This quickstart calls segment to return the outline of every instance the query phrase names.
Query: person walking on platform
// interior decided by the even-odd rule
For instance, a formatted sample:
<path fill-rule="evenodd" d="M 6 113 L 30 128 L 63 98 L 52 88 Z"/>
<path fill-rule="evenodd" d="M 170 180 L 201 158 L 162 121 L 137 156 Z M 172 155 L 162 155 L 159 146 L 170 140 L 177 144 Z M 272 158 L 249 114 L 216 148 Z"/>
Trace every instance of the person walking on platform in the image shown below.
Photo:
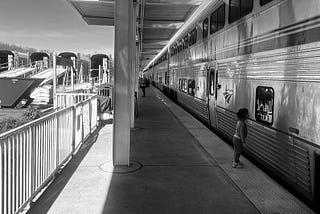
<path fill-rule="evenodd" d="M 141 78 L 139 78 L 139 86 L 142 90 L 143 95 L 141 96 L 144 97 L 145 97 L 145 89 L 147 85 L 147 81 L 145 77 Z"/>
<path fill-rule="evenodd" d="M 243 166 L 239 159 L 242 152 L 243 147 L 246 145 L 247 129 L 246 120 L 248 117 L 248 109 L 244 108 L 241 108 L 237 113 L 238 120 L 236 126 L 235 134 L 233 136 L 234 155 L 234 159 L 232 165 L 233 168 L 242 168 Z"/>

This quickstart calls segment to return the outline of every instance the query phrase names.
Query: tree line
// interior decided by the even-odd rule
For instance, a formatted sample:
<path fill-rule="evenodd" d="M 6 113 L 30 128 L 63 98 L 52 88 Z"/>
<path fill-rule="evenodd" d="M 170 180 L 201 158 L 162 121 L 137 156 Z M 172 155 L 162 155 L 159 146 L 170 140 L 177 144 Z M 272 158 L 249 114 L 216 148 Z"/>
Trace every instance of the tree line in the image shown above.
<path fill-rule="evenodd" d="M 22 52 L 30 52 L 30 53 L 39 51 L 46 52 L 50 52 L 52 51 L 44 50 L 38 50 L 34 48 L 26 47 L 22 47 L 17 45 L 5 43 L 0 41 L 0 50 L 6 50 Z"/>

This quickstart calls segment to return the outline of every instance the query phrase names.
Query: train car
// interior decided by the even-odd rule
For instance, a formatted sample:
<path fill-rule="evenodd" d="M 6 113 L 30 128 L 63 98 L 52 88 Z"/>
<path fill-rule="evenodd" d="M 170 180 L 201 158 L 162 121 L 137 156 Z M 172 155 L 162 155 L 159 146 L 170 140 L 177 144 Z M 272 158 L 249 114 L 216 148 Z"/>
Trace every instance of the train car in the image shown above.
<path fill-rule="evenodd" d="M 0 72 L 8 70 L 10 70 L 21 67 L 26 67 L 28 66 L 29 58 L 29 53 L 25 53 L 13 51 L 5 50 L 0 50 Z"/>
<path fill-rule="evenodd" d="M 57 55 L 60 57 L 71 59 L 74 63 L 74 70 L 77 80 L 78 78 L 81 82 L 82 81 L 88 80 L 89 76 L 89 74 L 90 60 L 88 56 L 79 53 L 67 52 L 62 52 Z"/>
<path fill-rule="evenodd" d="M 235 129 L 237 110 L 241 108 L 249 109 L 247 146 L 244 151 L 312 202 L 319 200 L 320 172 L 320 74 L 319 70 L 320 62 L 320 29 L 319 25 L 320 15 L 320 0 L 212 0 L 199 8 L 153 61 L 145 72 L 147 76 L 151 77 L 159 89 L 176 98 L 177 102 L 189 110 L 200 119 L 231 140 Z"/>
<path fill-rule="evenodd" d="M 102 69 L 104 68 L 108 70 L 110 70 L 110 59 L 108 55 L 104 54 L 95 54 L 91 56 L 91 63 L 90 76 L 91 78 L 95 78 L 99 77 L 99 67 L 100 65 Z"/>
<path fill-rule="evenodd" d="M 31 65 L 35 66 L 36 65 L 41 64 L 41 68 L 42 67 L 45 69 L 50 67 L 50 59 L 51 59 L 49 54 L 44 52 L 35 52 L 30 55 L 30 59 Z"/>

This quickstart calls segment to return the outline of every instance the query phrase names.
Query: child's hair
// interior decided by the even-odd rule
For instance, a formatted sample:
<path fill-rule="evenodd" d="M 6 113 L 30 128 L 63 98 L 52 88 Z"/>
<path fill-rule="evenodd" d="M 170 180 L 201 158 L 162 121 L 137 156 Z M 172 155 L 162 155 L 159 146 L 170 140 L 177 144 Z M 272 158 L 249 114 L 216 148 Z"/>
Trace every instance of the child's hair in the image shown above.
<path fill-rule="evenodd" d="M 239 108 L 239 112 L 238 110 L 237 115 L 238 119 L 245 119 L 248 114 L 248 109 L 244 108 L 240 109 Z"/>

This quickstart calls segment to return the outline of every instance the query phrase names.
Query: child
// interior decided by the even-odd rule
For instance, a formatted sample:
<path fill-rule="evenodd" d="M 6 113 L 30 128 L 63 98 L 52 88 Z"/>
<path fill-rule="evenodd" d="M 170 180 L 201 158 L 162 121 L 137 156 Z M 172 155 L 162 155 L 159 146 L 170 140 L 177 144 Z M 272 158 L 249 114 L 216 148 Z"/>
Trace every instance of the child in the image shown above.
<path fill-rule="evenodd" d="M 232 164 L 232 167 L 235 168 L 242 168 L 243 166 L 239 159 L 242 151 L 243 145 L 244 147 L 246 142 L 245 140 L 247 136 L 247 126 L 245 122 L 245 121 L 248 117 L 248 109 L 242 108 L 244 109 L 240 109 L 237 113 L 238 120 L 236 126 L 235 134 L 233 135 L 234 155 L 234 160 Z"/>

